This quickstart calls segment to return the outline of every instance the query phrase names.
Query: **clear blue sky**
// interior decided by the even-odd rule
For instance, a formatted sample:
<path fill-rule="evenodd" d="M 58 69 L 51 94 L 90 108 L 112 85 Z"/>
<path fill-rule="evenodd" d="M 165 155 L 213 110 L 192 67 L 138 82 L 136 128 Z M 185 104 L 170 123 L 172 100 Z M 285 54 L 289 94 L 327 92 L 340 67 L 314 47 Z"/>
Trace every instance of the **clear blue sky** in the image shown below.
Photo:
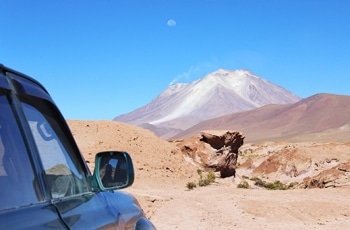
<path fill-rule="evenodd" d="M 350 0 L 149 0 L 1 0 L 0 29 L 0 63 L 25 73 L 39 80 L 49 91 L 65 117 L 69 119 L 112 119 L 116 116 L 127 113 L 147 104 L 173 82 L 191 82 L 219 68 L 234 69 L 245 68 L 259 76 L 285 88 L 304 98 L 323 92 L 350 95 Z"/>

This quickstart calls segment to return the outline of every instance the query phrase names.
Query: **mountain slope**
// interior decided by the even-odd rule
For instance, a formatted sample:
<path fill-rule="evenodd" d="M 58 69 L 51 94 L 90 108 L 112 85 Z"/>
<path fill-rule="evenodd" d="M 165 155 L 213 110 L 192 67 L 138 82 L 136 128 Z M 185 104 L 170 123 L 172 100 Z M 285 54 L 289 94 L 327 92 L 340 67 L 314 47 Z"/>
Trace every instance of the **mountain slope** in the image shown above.
<path fill-rule="evenodd" d="M 313 140 L 317 139 L 321 141 L 326 141 L 331 138 L 335 141 L 345 141 L 350 140 L 350 96 L 327 94 L 317 94 L 292 104 L 282 105 L 269 105 L 249 111 L 231 114 L 202 122 L 175 136 L 174 138 L 178 138 L 190 136 L 203 130 L 218 129 L 233 129 L 243 132 L 246 137 L 246 141 L 269 140 L 296 140 L 300 141 L 307 140 Z"/>
<path fill-rule="evenodd" d="M 170 86 L 147 105 L 129 113 L 117 117 L 112 120 L 128 123 L 153 130 L 159 136 L 166 138 L 169 131 L 173 134 L 186 129 L 202 121 L 232 113 L 250 110 L 269 104 L 283 104 L 292 103 L 302 99 L 283 88 L 282 88 L 257 76 L 246 70 L 237 70 L 233 71 L 221 69 L 207 75 L 203 78 L 188 84 L 183 83 Z M 166 132 L 162 131 L 166 128 Z"/>

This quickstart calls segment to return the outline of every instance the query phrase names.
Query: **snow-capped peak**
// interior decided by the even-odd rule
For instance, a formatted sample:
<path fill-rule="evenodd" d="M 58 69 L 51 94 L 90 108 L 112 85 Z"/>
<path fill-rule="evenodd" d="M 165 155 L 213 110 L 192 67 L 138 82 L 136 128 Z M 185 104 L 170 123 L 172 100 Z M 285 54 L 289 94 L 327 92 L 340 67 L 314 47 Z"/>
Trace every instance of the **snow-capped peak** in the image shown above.
<path fill-rule="evenodd" d="M 147 123 L 159 126 L 168 126 L 172 128 L 178 128 L 185 129 L 201 121 L 228 114 L 252 109 L 269 104 L 283 104 L 295 102 L 301 99 L 287 90 L 253 74 L 249 71 L 244 69 L 234 70 L 218 69 L 218 70 L 208 74 L 201 79 L 196 80 L 191 83 L 178 83 L 170 86 L 149 104 L 130 113 L 114 118 L 116 120 L 137 125 Z"/>

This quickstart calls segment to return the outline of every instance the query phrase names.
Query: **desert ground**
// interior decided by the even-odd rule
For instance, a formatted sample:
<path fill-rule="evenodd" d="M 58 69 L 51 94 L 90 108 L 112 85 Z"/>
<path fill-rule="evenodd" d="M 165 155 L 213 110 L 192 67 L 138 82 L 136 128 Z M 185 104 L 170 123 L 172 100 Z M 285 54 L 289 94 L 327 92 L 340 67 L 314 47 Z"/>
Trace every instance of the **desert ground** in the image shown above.
<path fill-rule="evenodd" d="M 350 143 L 282 143 L 246 144 L 241 147 L 242 153 L 238 158 L 239 166 L 235 177 L 217 178 L 214 183 L 203 187 L 198 186 L 191 190 L 186 187 L 187 182 L 198 181 L 197 167 L 186 160 L 174 144 L 157 137 L 150 131 L 122 123 L 109 121 L 89 121 L 67 120 L 81 151 L 88 163 L 89 167 L 93 171 L 95 154 L 100 151 L 109 150 L 125 150 L 132 156 L 136 175 L 134 184 L 130 187 L 123 190 L 134 195 L 140 203 L 146 215 L 155 225 L 159 229 L 308 229 L 350 229 L 350 179 L 347 169 L 333 181 L 334 186 L 327 186 L 323 188 L 305 188 L 301 186 L 294 189 L 284 190 L 268 190 L 252 185 L 249 189 L 236 188 L 245 178 L 259 175 L 266 179 L 280 180 L 284 183 L 295 182 L 302 182 L 306 176 L 313 177 L 322 170 L 332 170 L 335 164 L 346 163 L 350 161 Z M 284 165 L 284 170 L 292 164 L 294 171 L 293 176 L 277 171 L 267 174 L 269 166 L 262 168 L 258 165 L 264 161 L 271 162 L 274 167 L 280 168 Z M 275 157 L 286 155 L 292 156 L 292 161 Z M 309 162 L 312 167 L 305 166 L 305 162 Z M 271 153 L 277 153 L 272 158 Z M 254 156 L 254 162 L 249 161 Z M 276 162 L 282 163 L 276 166 Z"/>

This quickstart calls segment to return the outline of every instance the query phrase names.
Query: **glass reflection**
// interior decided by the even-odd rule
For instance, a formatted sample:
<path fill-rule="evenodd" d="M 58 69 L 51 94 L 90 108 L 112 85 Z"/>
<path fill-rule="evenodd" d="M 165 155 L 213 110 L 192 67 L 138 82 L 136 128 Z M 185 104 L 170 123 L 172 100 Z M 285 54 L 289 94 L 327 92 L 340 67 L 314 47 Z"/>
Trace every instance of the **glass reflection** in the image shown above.
<path fill-rule="evenodd" d="M 114 155 L 116 156 L 110 156 L 104 157 L 101 161 L 100 174 L 102 179 L 101 180 L 104 187 L 106 188 L 118 186 L 122 186 L 126 185 L 127 181 L 127 166 L 125 157 L 118 155 Z"/>

